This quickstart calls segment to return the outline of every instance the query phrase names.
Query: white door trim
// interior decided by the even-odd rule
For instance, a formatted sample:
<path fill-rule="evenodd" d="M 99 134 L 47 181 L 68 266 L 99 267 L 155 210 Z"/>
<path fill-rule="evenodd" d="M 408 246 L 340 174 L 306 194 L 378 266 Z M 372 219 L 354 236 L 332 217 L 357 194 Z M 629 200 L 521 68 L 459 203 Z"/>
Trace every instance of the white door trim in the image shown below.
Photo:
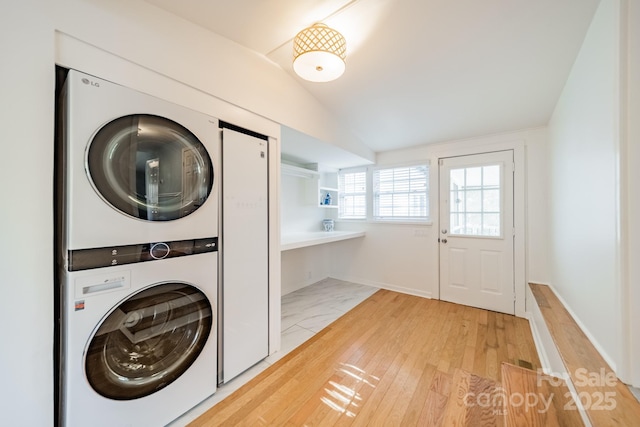
<path fill-rule="evenodd" d="M 479 145 L 462 146 L 458 144 L 444 144 L 434 149 L 434 155 L 438 161 L 442 158 L 478 154 L 496 151 L 513 150 L 515 168 L 514 175 L 514 226 L 515 230 L 514 247 L 515 312 L 517 317 L 526 317 L 526 241 L 527 237 L 526 222 L 526 149 L 524 140 L 512 140 L 502 142 Z M 433 168 L 431 179 L 434 184 L 430 188 L 440 188 L 438 168 Z M 435 231 L 440 229 L 439 215 L 433 218 Z M 431 206 L 439 206 L 437 200 L 439 195 L 435 194 L 436 203 Z M 439 289 L 438 285 L 437 298 L 440 298 Z"/>

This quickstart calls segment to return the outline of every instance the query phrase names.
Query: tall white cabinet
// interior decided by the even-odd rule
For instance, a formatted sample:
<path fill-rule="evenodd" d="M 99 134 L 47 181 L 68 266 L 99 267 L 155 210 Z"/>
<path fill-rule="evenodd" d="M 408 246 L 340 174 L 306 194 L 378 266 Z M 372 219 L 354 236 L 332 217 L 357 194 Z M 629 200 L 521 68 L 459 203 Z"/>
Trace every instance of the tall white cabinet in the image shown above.
<path fill-rule="evenodd" d="M 219 352 L 218 383 L 226 383 L 268 355 L 269 338 L 268 225 L 268 145 L 266 140 L 223 127 L 222 134 L 222 205 L 220 243 L 221 262 L 219 324 Z"/>

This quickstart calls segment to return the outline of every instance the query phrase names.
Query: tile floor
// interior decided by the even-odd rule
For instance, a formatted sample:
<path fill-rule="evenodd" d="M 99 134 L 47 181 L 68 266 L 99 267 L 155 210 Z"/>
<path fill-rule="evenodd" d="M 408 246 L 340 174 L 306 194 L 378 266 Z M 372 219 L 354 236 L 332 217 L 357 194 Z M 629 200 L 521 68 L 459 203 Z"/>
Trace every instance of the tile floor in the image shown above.
<path fill-rule="evenodd" d="M 328 278 L 321 281 L 286 295 L 282 297 L 282 324 L 281 349 L 268 357 L 228 383 L 218 388 L 216 393 L 173 422 L 168 426 L 173 427 L 185 426 L 253 378 L 272 364 L 303 343 L 315 334 L 377 291 L 379 289 L 372 287 Z"/>

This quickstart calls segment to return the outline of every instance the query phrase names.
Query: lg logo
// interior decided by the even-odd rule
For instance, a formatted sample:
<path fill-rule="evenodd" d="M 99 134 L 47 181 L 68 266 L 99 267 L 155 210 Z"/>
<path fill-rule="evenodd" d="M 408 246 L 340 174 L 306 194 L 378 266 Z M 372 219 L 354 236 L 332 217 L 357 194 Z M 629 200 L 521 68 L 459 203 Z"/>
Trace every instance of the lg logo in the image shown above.
<path fill-rule="evenodd" d="M 85 84 L 90 85 L 95 87 L 99 87 L 100 86 L 98 82 L 94 82 L 86 78 L 82 78 L 82 82 Z"/>

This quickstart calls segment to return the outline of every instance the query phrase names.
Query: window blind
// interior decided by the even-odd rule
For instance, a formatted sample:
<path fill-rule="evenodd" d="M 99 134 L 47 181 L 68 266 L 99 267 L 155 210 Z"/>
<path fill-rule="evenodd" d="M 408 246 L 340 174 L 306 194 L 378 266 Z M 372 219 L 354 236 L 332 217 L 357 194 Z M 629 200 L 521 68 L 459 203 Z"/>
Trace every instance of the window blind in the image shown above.
<path fill-rule="evenodd" d="M 340 172 L 338 177 L 339 191 L 339 218 L 344 219 L 366 219 L 367 204 L 366 203 L 366 188 L 367 174 L 365 169 L 361 171 L 345 172 Z"/>
<path fill-rule="evenodd" d="M 429 220 L 429 168 L 427 164 L 413 166 L 378 169 L 373 172 L 373 215 L 375 220 Z"/>

